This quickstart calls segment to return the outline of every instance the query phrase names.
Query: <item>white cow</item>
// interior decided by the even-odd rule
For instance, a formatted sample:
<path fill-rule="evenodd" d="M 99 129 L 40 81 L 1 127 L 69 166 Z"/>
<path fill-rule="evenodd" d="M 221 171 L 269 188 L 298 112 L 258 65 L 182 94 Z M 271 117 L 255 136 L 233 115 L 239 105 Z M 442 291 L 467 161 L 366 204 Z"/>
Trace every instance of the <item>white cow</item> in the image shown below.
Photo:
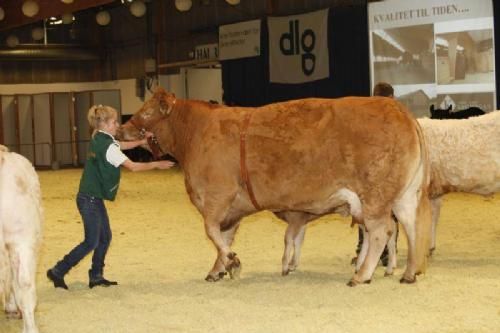
<path fill-rule="evenodd" d="M 423 118 L 418 120 L 422 129 L 427 143 L 430 165 L 431 179 L 429 193 L 432 204 L 432 227 L 431 250 L 435 249 L 435 234 L 441 206 L 441 198 L 444 194 L 452 192 L 463 192 L 484 195 L 490 195 L 500 191 L 500 112 L 494 111 L 482 116 L 465 119 L 453 119 L 439 120 Z"/>
<path fill-rule="evenodd" d="M 18 318 L 22 317 L 24 322 L 23 333 L 34 333 L 38 332 L 34 317 L 36 302 L 36 293 L 35 278 L 38 249 L 41 237 L 41 229 L 43 217 L 39 181 L 36 173 L 30 162 L 22 156 L 8 151 L 6 147 L 0 145 L 0 293 L 3 297 L 5 312 L 9 317 Z"/>

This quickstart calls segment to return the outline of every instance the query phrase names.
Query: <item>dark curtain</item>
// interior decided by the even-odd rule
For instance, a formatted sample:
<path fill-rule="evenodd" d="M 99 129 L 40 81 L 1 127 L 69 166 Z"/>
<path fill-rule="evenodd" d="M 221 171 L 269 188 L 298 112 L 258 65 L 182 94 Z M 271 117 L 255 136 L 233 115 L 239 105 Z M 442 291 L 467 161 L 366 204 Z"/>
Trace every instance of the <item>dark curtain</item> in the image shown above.
<path fill-rule="evenodd" d="M 259 106 L 274 102 L 309 97 L 327 97 L 332 98 L 346 96 L 370 96 L 369 55 L 367 4 L 330 8 L 328 23 L 328 37 L 330 68 L 330 78 L 302 84 L 277 84 L 269 82 L 269 68 L 268 29 L 266 20 L 261 21 L 261 55 L 256 57 L 222 61 L 222 80 L 224 93 L 223 98 L 225 103 L 229 105 L 248 106 Z"/>

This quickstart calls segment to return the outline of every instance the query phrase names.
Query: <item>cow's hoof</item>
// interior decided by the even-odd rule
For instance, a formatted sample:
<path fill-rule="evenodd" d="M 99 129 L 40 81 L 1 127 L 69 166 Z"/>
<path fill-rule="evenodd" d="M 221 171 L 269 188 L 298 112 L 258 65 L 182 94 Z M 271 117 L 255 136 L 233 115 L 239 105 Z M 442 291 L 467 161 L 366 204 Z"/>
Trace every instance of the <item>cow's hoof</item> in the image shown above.
<path fill-rule="evenodd" d="M 7 318 L 10 319 L 22 319 L 22 315 L 21 311 L 7 311 L 6 309 L 5 313 Z"/>
<path fill-rule="evenodd" d="M 404 276 L 400 279 L 400 283 L 405 284 L 412 284 L 416 282 L 416 278 L 415 277 L 411 278 L 405 277 Z"/>
<path fill-rule="evenodd" d="M 347 286 L 352 287 L 354 287 L 360 284 L 369 284 L 371 283 L 371 279 L 364 281 L 360 282 L 362 281 L 355 280 L 354 278 L 350 278 L 352 279 L 347 283 Z"/>
<path fill-rule="evenodd" d="M 393 272 L 387 272 L 387 270 L 384 274 L 384 277 L 389 277 L 393 275 Z"/>
<path fill-rule="evenodd" d="M 352 278 L 347 284 L 347 286 L 352 287 L 354 287 L 360 284 L 361 284 L 361 282 L 356 280 Z"/>
<path fill-rule="evenodd" d="M 241 271 L 241 263 L 237 257 L 233 257 L 233 262 L 231 263 L 227 269 L 231 279 L 238 279 L 240 275 Z"/>
<path fill-rule="evenodd" d="M 434 247 L 430 249 L 429 252 L 429 256 L 430 258 L 433 254 L 435 250 L 435 247 Z"/>
<path fill-rule="evenodd" d="M 210 282 L 216 282 L 224 278 L 224 276 L 228 273 L 224 272 L 219 272 L 216 276 L 209 274 L 206 276 L 205 281 Z"/>
<path fill-rule="evenodd" d="M 287 270 L 283 270 L 282 272 L 282 276 L 286 276 L 289 275 L 290 271 L 288 268 Z"/>

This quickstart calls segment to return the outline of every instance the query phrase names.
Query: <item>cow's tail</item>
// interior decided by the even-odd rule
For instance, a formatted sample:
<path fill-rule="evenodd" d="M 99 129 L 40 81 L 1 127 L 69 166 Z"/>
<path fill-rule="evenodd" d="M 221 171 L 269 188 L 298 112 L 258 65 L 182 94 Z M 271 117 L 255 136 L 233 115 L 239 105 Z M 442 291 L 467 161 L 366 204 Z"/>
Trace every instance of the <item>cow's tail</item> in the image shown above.
<path fill-rule="evenodd" d="M 416 269 L 416 274 L 425 273 L 426 269 L 430 246 L 432 221 L 431 207 L 428 190 L 429 192 L 430 175 L 428 153 L 426 141 L 421 127 L 419 123 L 414 117 L 410 115 L 415 127 L 419 141 L 420 155 L 418 168 L 411 182 L 420 181 L 416 194 L 417 196 L 417 207 L 415 215 L 415 222 L 414 226 L 415 236 L 415 247 Z"/>
<path fill-rule="evenodd" d="M 427 145 L 423 131 L 418 121 L 414 118 L 413 118 L 417 131 L 420 143 L 421 159 L 421 163 L 423 163 L 424 178 L 420 187 L 416 216 L 415 226 L 416 232 L 416 247 L 417 269 L 417 274 L 425 273 L 427 266 L 427 261 L 431 244 L 432 222 L 432 218 L 431 205 L 429 197 L 430 175 L 430 169 Z"/>

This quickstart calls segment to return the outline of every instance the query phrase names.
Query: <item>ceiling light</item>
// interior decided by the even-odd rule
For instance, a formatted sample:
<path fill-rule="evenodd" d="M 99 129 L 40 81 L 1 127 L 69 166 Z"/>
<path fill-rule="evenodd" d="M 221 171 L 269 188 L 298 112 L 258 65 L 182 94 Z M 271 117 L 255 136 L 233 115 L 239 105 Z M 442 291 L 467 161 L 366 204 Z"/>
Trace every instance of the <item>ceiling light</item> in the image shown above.
<path fill-rule="evenodd" d="M 22 6 L 22 11 L 25 16 L 29 17 L 33 17 L 38 14 L 39 10 L 39 6 L 38 3 L 32 0 L 28 0 L 24 2 Z"/>
<path fill-rule="evenodd" d="M 0 21 L 2 21 L 4 19 L 5 15 L 5 13 L 2 7 L 0 7 Z"/>
<path fill-rule="evenodd" d="M 146 12 L 146 6 L 143 2 L 139 0 L 135 0 L 130 6 L 130 12 L 136 17 L 142 17 Z"/>
<path fill-rule="evenodd" d="M 111 19 L 110 15 L 107 11 L 103 10 L 104 11 L 99 11 L 96 15 L 96 20 L 99 25 L 104 26 L 108 25 L 110 23 Z"/>
<path fill-rule="evenodd" d="M 44 37 L 44 32 L 43 28 L 39 27 L 37 27 L 33 29 L 31 33 L 33 40 L 34 40 L 38 41 L 43 39 Z"/>
<path fill-rule="evenodd" d="M 7 47 L 8 46 L 12 48 L 16 47 L 19 43 L 19 40 L 17 36 L 13 35 L 9 35 L 6 40 Z"/>
<path fill-rule="evenodd" d="M 72 13 L 64 13 L 61 18 L 62 19 L 62 23 L 65 24 L 69 24 L 73 22 L 74 18 Z"/>
<path fill-rule="evenodd" d="M 175 0 L 175 5 L 176 9 L 182 12 L 190 10 L 190 9 L 192 6 L 192 1 L 190 0 Z"/>
<path fill-rule="evenodd" d="M 240 2 L 240 0 L 226 0 L 227 3 L 231 5 L 238 5 Z"/>
<path fill-rule="evenodd" d="M 73 0 L 62 0 L 60 1 L 66 4 L 70 4 L 73 3 Z"/>

